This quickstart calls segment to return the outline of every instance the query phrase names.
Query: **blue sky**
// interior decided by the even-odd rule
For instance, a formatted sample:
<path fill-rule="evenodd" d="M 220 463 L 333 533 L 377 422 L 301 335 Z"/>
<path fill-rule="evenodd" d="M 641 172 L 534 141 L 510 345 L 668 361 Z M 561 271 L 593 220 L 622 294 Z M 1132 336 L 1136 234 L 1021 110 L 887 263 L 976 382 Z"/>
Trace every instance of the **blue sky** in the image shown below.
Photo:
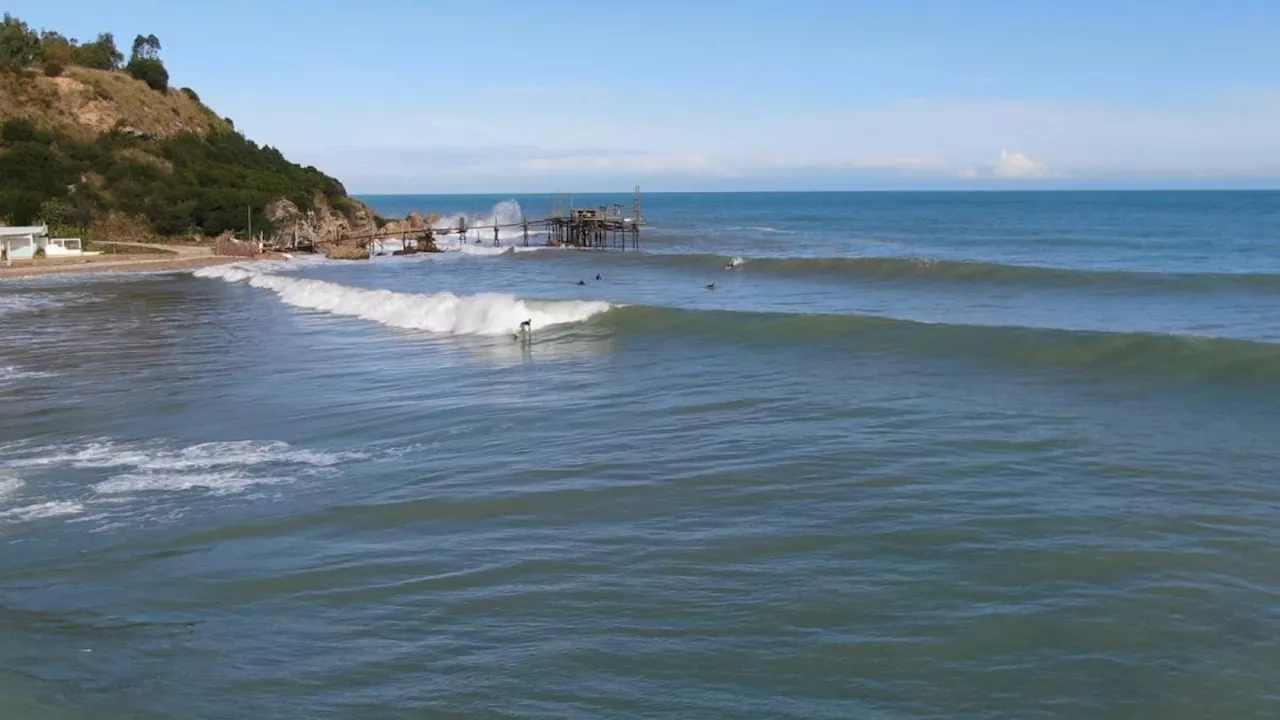
<path fill-rule="evenodd" d="M 1152 0 L 871 0 L 861 1 L 652 0 L 426 1 L 227 0 L 211 3 L 8 0 L 5 9 L 32 23 L 84 39 L 112 30 L 123 48 L 139 33 L 158 35 L 174 85 L 190 86 L 249 136 L 337 176 L 354 192 L 516 192 L 625 190 L 638 183 L 651 190 L 821 189 L 962 189 L 1064 187 L 1280 187 L 1280 2 Z M 601 31 L 571 39 L 572 27 Z"/>

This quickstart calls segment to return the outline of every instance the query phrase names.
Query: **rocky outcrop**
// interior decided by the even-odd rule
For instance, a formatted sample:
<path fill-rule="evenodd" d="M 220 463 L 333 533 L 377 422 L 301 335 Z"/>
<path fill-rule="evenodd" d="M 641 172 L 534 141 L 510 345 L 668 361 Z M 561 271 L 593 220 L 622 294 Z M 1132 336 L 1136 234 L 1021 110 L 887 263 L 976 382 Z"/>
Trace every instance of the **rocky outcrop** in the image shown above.
<path fill-rule="evenodd" d="M 314 200 L 315 209 L 303 212 L 292 201 L 281 199 L 267 206 L 266 215 L 275 227 L 275 232 L 268 240 L 268 244 L 282 248 L 309 247 L 320 248 L 324 246 L 338 243 L 345 238 L 370 237 L 378 232 L 372 211 L 362 203 L 351 199 L 345 199 L 354 207 L 347 215 L 333 208 L 329 201 L 321 195 Z"/>
<path fill-rule="evenodd" d="M 324 247 L 324 252 L 327 258 L 339 260 L 365 260 L 370 258 L 370 252 L 367 245 L 347 244 L 331 244 Z"/>
<path fill-rule="evenodd" d="M 436 225 L 440 219 L 439 213 L 431 212 L 424 216 L 416 211 L 412 211 L 402 219 L 387 219 L 381 231 L 381 236 L 391 238 L 401 238 L 411 235 L 419 235 L 427 229 Z"/>

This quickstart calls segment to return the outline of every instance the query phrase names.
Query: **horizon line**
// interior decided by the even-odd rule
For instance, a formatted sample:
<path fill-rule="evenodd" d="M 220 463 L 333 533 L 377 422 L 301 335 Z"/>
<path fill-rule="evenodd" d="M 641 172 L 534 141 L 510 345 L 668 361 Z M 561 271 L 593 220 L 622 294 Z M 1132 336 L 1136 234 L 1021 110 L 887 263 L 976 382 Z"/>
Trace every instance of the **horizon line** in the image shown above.
<path fill-rule="evenodd" d="M 967 194 L 1056 194 L 1079 193 L 1278 193 L 1280 188 L 1276 187 L 1252 188 L 988 188 L 908 190 L 902 189 L 812 190 L 662 190 L 646 191 L 641 187 L 641 195 L 730 194 Z M 595 191 L 508 191 L 460 192 L 349 192 L 351 196 L 360 197 L 437 196 L 584 195 L 633 195 L 635 190 L 599 190 Z"/>

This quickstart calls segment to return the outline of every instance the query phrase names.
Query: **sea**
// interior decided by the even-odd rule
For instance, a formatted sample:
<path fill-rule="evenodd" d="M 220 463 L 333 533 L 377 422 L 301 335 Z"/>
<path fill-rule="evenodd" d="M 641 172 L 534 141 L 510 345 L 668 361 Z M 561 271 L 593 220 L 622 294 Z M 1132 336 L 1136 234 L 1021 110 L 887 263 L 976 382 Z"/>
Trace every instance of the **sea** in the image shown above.
<path fill-rule="evenodd" d="M 437 211 L 446 225 L 466 216 L 473 232 L 435 253 L 344 262 L 307 257 L 171 273 L 64 276 L 0 281 L 0 719 L 791 718 L 1238 719 L 1280 716 L 1280 192 L 1085 192 L 645 194 L 638 250 L 547 249 L 545 235 L 493 227 L 546 216 L 555 196 L 376 196 L 365 199 L 384 215 Z M 575 196 L 577 206 L 634 206 L 631 194 Z"/>

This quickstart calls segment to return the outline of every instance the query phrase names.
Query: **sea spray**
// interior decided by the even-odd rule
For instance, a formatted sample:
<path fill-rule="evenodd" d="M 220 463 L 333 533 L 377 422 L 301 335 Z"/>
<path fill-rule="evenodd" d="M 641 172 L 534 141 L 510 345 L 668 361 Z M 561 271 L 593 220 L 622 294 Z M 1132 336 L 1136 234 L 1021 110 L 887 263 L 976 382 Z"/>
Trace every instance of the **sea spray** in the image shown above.
<path fill-rule="evenodd" d="M 531 320 L 534 329 L 583 321 L 613 308 L 610 303 L 599 301 L 556 301 L 524 300 L 511 295 L 494 293 L 458 295 L 448 292 L 429 294 L 362 289 L 331 282 L 257 272 L 250 267 L 234 264 L 201 269 L 194 273 L 197 277 L 221 279 L 231 283 L 244 282 L 253 287 L 271 290 L 287 304 L 337 315 L 357 317 L 392 327 L 422 330 L 438 334 L 496 336 L 512 333 L 524 320 Z"/>
<path fill-rule="evenodd" d="M 493 247 L 494 233 L 494 224 L 498 226 L 498 241 L 505 244 L 517 239 L 523 240 L 524 231 L 520 224 L 525 219 L 523 210 L 516 200 L 505 200 L 494 205 L 488 214 L 469 215 L 465 213 L 459 213 L 442 216 L 431 225 L 435 230 L 450 230 L 458 228 L 460 220 L 465 219 L 467 228 L 467 242 L 461 242 L 458 236 L 444 236 L 436 240 L 443 249 L 457 249 L 466 252 L 472 252 L 461 248 L 489 249 Z"/>

